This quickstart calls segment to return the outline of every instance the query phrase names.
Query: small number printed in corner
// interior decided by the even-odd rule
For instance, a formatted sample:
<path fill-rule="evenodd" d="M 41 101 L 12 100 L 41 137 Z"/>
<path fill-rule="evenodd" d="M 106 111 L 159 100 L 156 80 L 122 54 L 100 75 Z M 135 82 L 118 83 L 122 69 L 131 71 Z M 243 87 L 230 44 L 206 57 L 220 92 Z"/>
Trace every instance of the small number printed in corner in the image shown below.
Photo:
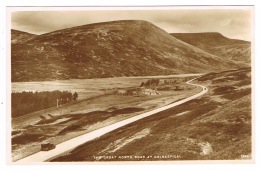
<path fill-rule="evenodd" d="M 245 154 L 241 155 L 241 159 L 250 159 L 251 158 L 250 155 L 243 155 Z"/>

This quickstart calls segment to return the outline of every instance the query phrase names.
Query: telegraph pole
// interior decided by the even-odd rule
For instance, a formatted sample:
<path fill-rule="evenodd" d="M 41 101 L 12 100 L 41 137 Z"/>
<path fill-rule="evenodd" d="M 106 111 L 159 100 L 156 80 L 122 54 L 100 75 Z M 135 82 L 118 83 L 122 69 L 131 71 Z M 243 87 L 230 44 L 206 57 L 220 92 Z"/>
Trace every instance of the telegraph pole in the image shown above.
<path fill-rule="evenodd" d="M 57 109 L 59 106 L 59 99 L 57 99 Z"/>
<path fill-rule="evenodd" d="M 57 109 L 60 114 L 62 114 L 62 108 L 59 108 L 59 99 L 57 99 Z"/>

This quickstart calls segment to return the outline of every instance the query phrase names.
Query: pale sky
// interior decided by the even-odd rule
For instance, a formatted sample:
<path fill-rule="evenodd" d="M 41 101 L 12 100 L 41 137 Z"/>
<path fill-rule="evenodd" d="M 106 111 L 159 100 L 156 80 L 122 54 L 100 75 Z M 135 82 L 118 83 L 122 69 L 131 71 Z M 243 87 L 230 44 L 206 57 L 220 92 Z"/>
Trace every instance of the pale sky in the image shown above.
<path fill-rule="evenodd" d="M 118 20 L 145 20 L 150 22 L 170 33 L 185 33 L 208 32 L 218 32 L 229 38 L 239 39 L 251 41 L 251 22 L 252 12 L 249 8 L 245 9 L 188 9 L 146 10 L 103 10 L 84 10 L 76 11 L 78 10 L 69 11 L 64 8 L 64 9 L 53 11 L 28 11 L 22 11 L 12 12 L 11 19 L 12 29 L 23 31 L 36 34 L 41 34 L 65 28 L 94 23 Z"/>

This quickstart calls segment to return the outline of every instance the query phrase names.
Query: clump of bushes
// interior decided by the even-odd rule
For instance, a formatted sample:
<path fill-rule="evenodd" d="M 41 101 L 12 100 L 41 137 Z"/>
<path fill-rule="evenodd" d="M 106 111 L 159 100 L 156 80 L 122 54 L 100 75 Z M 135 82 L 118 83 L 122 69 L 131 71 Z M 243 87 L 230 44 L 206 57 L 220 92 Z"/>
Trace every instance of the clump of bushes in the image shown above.
<path fill-rule="evenodd" d="M 159 84 L 160 80 L 158 79 L 150 79 L 145 82 L 142 82 L 140 86 L 141 87 L 145 86 L 146 87 L 154 85 L 157 86 Z"/>

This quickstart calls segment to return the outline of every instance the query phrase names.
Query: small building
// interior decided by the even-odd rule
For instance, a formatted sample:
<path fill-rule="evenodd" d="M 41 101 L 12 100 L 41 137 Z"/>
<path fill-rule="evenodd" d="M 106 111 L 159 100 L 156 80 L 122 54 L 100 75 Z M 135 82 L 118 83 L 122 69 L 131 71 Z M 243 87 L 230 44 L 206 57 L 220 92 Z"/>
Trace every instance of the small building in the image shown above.
<path fill-rule="evenodd" d="M 144 89 L 143 93 L 146 95 L 159 95 L 158 91 L 153 89 Z"/>

